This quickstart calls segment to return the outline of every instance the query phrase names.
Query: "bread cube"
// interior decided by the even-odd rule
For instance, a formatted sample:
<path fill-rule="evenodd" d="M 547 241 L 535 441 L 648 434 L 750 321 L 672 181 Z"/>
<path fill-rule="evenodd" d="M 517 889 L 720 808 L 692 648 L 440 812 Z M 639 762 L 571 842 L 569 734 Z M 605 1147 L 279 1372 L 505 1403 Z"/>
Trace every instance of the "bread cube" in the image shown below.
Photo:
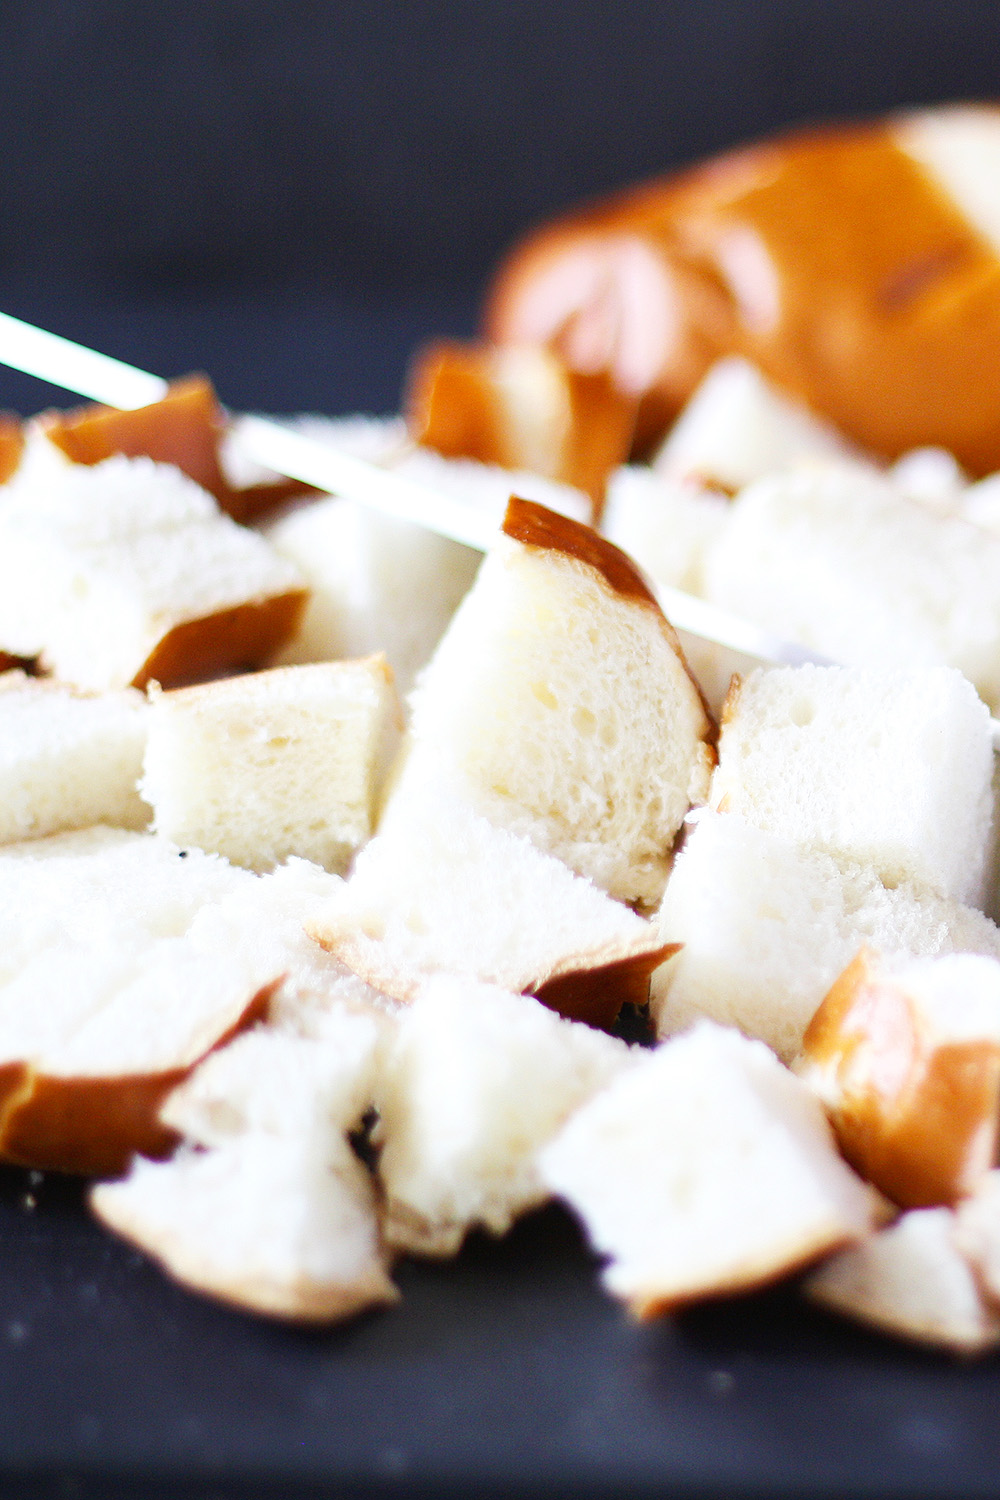
<path fill-rule="evenodd" d="M 174 842 L 222 854 L 235 863 L 266 871 L 292 854 L 337 871 L 344 871 L 357 848 L 371 835 L 378 783 L 397 710 L 391 675 L 383 656 L 366 659 L 273 669 L 152 696 L 142 784 L 143 795 L 153 809 L 155 831 Z"/>
<path fill-rule="evenodd" d="M 652 976 L 650 1004 L 660 1036 L 675 1033 L 703 1014 L 764 1040 L 788 1063 L 797 1056 L 808 1023 L 835 980 L 866 942 L 887 955 L 931 956 L 950 952 L 977 952 L 1000 958 L 1000 931 L 983 913 L 907 881 L 888 889 L 868 866 L 842 864 L 820 851 L 802 848 L 750 825 L 734 814 L 700 813 L 676 861 L 657 920 L 662 939 L 683 946 Z"/>
<path fill-rule="evenodd" d="M 65 464 L 51 474 L 47 485 L 13 484 L 0 508 L 0 646 L 13 655 L 39 658 L 59 678 L 90 690 L 142 686 L 154 679 L 171 686 L 254 665 L 276 650 L 294 628 L 307 596 L 301 576 L 257 535 L 221 513 L 212 497 L 175 468 L 143 458 L 114 457 L 92 466 Z"/>
<path fill-rule="evenodd" d="M 705 567 L 705 594 L 710 601 L 839 662 L 871 667 L 953 665 L 971 680 L 985 701 L 996 709 L 1000 697 L 1000 538 L 956 516 L 939 514 L 901 494 L 888 480 L 839 467 L 764 478 L 743 491 L 734 503 L 729 523 L 708 552 Z"/>
<path fill-rule="evenodd" d="M 379 1236 L 374 1196 L 369 1175 L 345 1143 L 335 1151 L 321 1132 L 317 1141 L 254 1131 L 210 1152 L 183 1149 L 165 1163 L 137 1159 L 124 1181 L 99 1184 L 90 1194 L 93 1211 L 105 1224 L 156 1258 L 170 1275 L 189 1288 L 254 1312 L 293 1321 L 332 1322 L 354 1315 L 368 1307 L 395 1303 L 400 1295 L 389 1278 Z"/>
<path fill-rule="evenodd" d="M 674 836 L 692 800 L 704 798 L 712 764 L 714 727 L 672 631 L 630 560 L 593 532 L 529 502 L 512 501 L 505 527 L 412 695 L 411 752 L 392 799 L 420 795 L 427 778 L 438 778 L 492 821 L 532 840 L 619 899 L 653 905 L 662 891 Z"/>
<path fill-rule="evenodd" d="M 875 1198 L 839 1157 L 818 1101 L 763 1045 L 705 1021 L 628 1068 L 575 1114 L 539 1158 L 542 1178 L 581 1217 L 595 1250 L 611 1257 L 603 1278 L 607 1288 L 641 1318 L 649 1318 L 696 1298 L 755 1287 L 871 1230 Z"/>
<path fill-rule="evenodd" d="M 473 581 L 481 560 L 479 552 L 419 526 L 395 519 L 352 501 L 329 497 L 293 510 L 263 528 L 264 536 L 277 553 L 295 567 L 307 583 L 311 594 L 296 630 L 271 658 L 273 666 L 356 658 L 379 652 L 386 654 L 402 696 L 410 690 L 417 673 L 431 655 L 456 608 Z"/>
<path fill-rule="evenodd" d="M 530 997 L 510 994 L 498 988 L 442 975 L 429 979 L 402 1018 L 390 1047 L 378 1094 L 379 1175 L 386 1191 L 388 1242 L 397 1248 L 434 1256 L 455 1254 L 468 1230 L 477 1224 L 498 1235 L 506 1232 L 516 1216 L 543 1201 L 548 1194 L 537 1173 L 536 1154 L 574 1111 L 631 1062 L 626 1044 L 579 1024 L 562 1019 Z"/>
<path fill-rule="evenodd" d="M 674 423 L 653 461 L 654 470 L 666 478 L 681 480 L 693 478 L 735 492 L 762 476 L 808 463 L 861 461 L 860 456 L 834 426 L 774 386 L 756 366 L 735 355 L 715 362 Z"/>
<path fill-rule="evenodd" d="M 864 948 L 831 988 L 806 1030 L 796 1071 L 823 1101 L 844 1155 L 864 1177 L 905 1208 L 949 1205 L 975 1190 L 994 1163 L 1000 1132 L 1000 961 L 984 956 L 957 954 L 891 964 Z"/>
<path fill-rule="evenodd" d="M 146 827 L 151 811 L 138 792 L 147 725 L 145 698 L 133 689 L 94 695 L 14 670 L 0 673 L 0 843 L 10 843 L 101 823 L 133 829 Z"/>
<path fill-rule="evenodd" d="M 870 865 L 888 885 L 909 880 L 970 903 L 981 903 L 991 833 L 993 757 L 989 713 L 969 682 L 953 669 L 895 670 L 806 666 L 754 672 L 732 692 L 725 706 L 710 802 L 788 840 L 815 847 L 845 861 Z"/>
<path fill-rule="evenodd" d="M 889 1333 L 960 1354 L 976 1353 L 1000 1345 L 1000 1314 L 985 1301 L 970 1264 L 957 1248 L 955 1215 L 945 1207 L 907 1212 L 893 1225 L 830 1258 L 811 1275 L 804 1286 L 808 1297 L 821 1305 Z"/>
<path fill-rule="evenodd" d="M 624 1003 L 646 1003 L 650 973 L 668 953 L 656 927 L 523 838 L 495 826 L 432 781 L 416 796 L 391 804 L 376 836 L 360 851 L 349 881 L 304 919 L 307 933 L 369 984 L 402 1001 L 413 1000 L 428 976 L 441 972 L 534 994 L 567 1016 L 610 1025 Z"/>

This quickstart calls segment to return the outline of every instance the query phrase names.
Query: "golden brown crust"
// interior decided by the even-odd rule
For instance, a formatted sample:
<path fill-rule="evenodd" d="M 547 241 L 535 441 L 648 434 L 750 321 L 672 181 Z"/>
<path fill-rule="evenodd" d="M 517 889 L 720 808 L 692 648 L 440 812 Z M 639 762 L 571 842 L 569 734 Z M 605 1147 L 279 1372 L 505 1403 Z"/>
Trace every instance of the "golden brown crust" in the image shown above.
<path fill-rule="evenodd" d="M 533 457 L 522 451 L 496 366 L 497 350 L 490 345 L 440 340 L 420 350 L 411 364 L 405 400 L 408 430 L 413 440 L 450 458 L 462 457 L 513 469 L 535 467 Z M 551 453 L 544 477 L 577 487 L 592 499 L 595 520 L 603 503 L 608 474 L 629 456 L 638 402 L 617 392 L 605 373 L 581 374 L 558 363 L 554 364 L 564 384 L 568 417 L 568 430 L 549 433 Z"/>
<path fill-rule="evenodd" d="M 1000 1095 L 1000 1044 L 985 1038 L 931 1044 L 924 1035 L 912 1000 L 897 983 L 881 974 L 875 954 L 863 949 L 832 987 L 806 1031 L 799 1071 L 806 1080 L 815 1068 L 841 1150 L 851 1165 L 903 1208 L 951 1205 L 974 1187 L 975 1181 L 992 1163 L 997 1142 Z"/>
<path fill-rule="evenodd" d="M 662 618 L 662 611 L 642 574 L 630 557 L 592 528 L 532 501 L 512 496 L 507 507 L 502 529 L 507 536 L 527 546 L 561 553 L 594 569 L 614 592 L 627 600 L 649 606 Z"/>
<path fill-rule="evenodd" d="M 0 413 L 0 484 L 5 484 L 14 474 L 20 463 L 24 447 L 24 432 L 20 418 L 10 413 Z"/>
<path fill-rule="evenodd" d="M 631 1004 L 641 1008 L 648 1002 L 650 978 L 655 969 L 680 950 L 682 945 L 670 943 L 645 952 L 631 955 L 598 968 L 575 968 L 556 974 L 530 991 L 537 999 L 566 1019 L 584 1022 L 596 1028 L 606 1029 L 613 1025 L 624 1005 Z"/>
<path fill-rule="evenodd" d="M 898 144 L 893 120 L 798 132 L 736 151 L 699 167 L 634 188 L 576 212 L 526 237 L 500 266 L 487 307 L 486 328 L 497 342 L 524 338 L 525 308 L 557 286 L 560 264 L 578 278 L 578 290 L 552 292 L 552 327 L 533 309 L 540 337 L 572 359 L 570 329 L 589 318 L 611 296 L 628 317 L 628 257 L 614 253 L 614 245 L 631 236 L 659 261 L 673 298 L 674 316 L 663 320 L 659 368 L 647 386 L 638 431 L 647 444 L 690 394 L 713 358 L 736 352 L 756 362 L 769 377 L 863 446 L 892 459 L 910 447 L 939 443 L 976 476 L 1000 467 L 1000 385 L 995 374 L 995 351 L 1000 340 L 1000 259 L 925 172 Z M 580 256 L 606 259 L 605 276 L 578 276 Z M 607 357 L 612 371 L 626 335 L 620 329 Z"/>
<path fill-rule="evenodd" d="M 140 1074 L 117 1076 L 53 1076 L 25 1061 L 0 1065 L 0 1159 L 20 1166 L 107 1177 L 122 1176 L 135 1153 L 161 1160 L 170 1154 L 180 1140 L 176 1132 L 159 1122 L 159 1110 L 165 1098 L 208 1053 L 228 1043 L 238 1032 L 264 1018 L 276 984 L 269 984 L 251 998 L 237 1019 L 194 1059 L 181 1066 Z"/>
<path fill-rule="evenodd" d="M 242 523 L 296 495 L 310 493 L 309 488 L 293 480 L 238 489 L 230 485 L 223 472 L 219 456 L 219 446 L 229 421 L 206 375 L 194 374 L 171 383 L 164 399 L 141 408 L 125 411 L 93 404 L 65 412 L 53 411 L 42 414 L 40 421 L 49 439 L 76 464 L 94 465 L 118 453 L 130 457 L 145 456 L 159 462 L 173 464 L 214 496 L 223 510 Z M 3 451 L 0 435 L 0 473 Z"/>
<path fill-rule="evenodd" d="M 143 665 L 135 674 L 130 685 L 143 689 L 153 680 L 165 688 L 184 686 L 197 681 L 259 666 L 295 633 L 308 598 L 308 591 L 296 589 L 264 599 L 248 601 L 210 615 L 176 624 L 163 636 Z"/>
<path fill-rule="evenodd" d="M 750 1261 L 709 1287 L 695 1283 L 688 1289 L 680 1289 L 665 1296 L 653 1290 L 632 1292 L 625 1299 L 630 1312 L 639 1322 L 645 1322 L 677 1311 L 693 1303 L 739 1295 L 764 1288 L 807 1268 L 820 1258 L 857 1242 L 858 1235 L 841 1230 L 834 1233 L 813 1236 L 805 1241 L 797 1241 L 755 1261 Z"/>
<path fill-rule="evenodd" d="M 628 555 L 592 528 L 534 502 L 512 495 L 506 511 L 502 529 L 506 535 L 526 546 L 558 552 L 594 569 L 612 590 L 625 600 L 652 608 L 671 647 L 680 662 L 700 705 L 704 718 L 702 737 L 714 760 L 718 728 L 702 689 L 688 663 L 676 631 L 664 614 L 641 571 Z"/>

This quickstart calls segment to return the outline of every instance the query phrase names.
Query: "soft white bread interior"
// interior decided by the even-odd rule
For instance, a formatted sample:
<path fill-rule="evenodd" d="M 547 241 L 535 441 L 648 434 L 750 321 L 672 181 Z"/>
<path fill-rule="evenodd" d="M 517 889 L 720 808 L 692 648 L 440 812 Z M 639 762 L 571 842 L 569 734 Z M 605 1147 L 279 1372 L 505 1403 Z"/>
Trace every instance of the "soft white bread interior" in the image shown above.
<path fill-rule="evenodd" d="M 334 1320 L 398 1297 L 387 1273 L 371 1180 L 347 1142 L 347 1133 L 359 1125 L 373 1098 L 382 1034 L 376 1015 L 336 1002 L 327 1009 L 328 1028 L 321 1040 L 259 1025 L 210 1055 L 164 1102 L 160 1119 L 186 1141 L 172 1161 L 154 1164 L 137 1159 L 125 1181 L 99 1186 L 91 1196 L 101 1219 L 155 1257 L 181 1282 L 251 1310 L 293 1319 Z"/>
<path fill-rule="evenodd" d="M 887 885 L 909 880 L 970 903 L 980 903 L 990 841 L 993 762 L 989 712 L 967 679 L 954 669 L 896 670 L 806 665 L 776 670 L 758 669 L 733 689 L 724 709 L 710 803 L 786 839 L 820 849 L 844 861 L 870 865 Z"/>
<path fill-rule="evenodd" d="M 734 493 L 757 478 L 810 462 L 864 461 L 835 427 L 775 387 L 754 364 L 735 355 L 716 362 L 684 407 L 653 460 L 653 468 L 663 476 L 681 480 L 693 477 Z"/>
<path fill-rule="evenodd" d="M 1000 1344 L 1000 1316 L 985 1300 L 970 1265 L 956 1246 L 955 1216 L 947 1207 L 908 1211 L 897 1223 L 832 1257 L 812 1273 L 805 1284 L 806 1295 L 819 1304 L 891 1334 L 962 1354 L 973 1354 Z"/>
<path fill-rule="evenodd" d="M 939 514 L 905 496 L 887 479 L 839 466 L 765 478 L 746 488 L 734 502 L 729 522 L 707 554 L 704 591 L 709 600 L 841 663 L 911 669 L 918 665 L 952 665 L 964 673 L 993 708 L 1000 702 L 1000 658 L 995 647 L 1000 630 L 1000 538 L 957 516 Z"/>
<path fill-rule="evenodd" d="M 403 799 L 411 776 L 420 785 L 435 776 L 493 821 L 529 838 L 620 899 L 654 904 L 663 889 L 674 836 L 690 804 L 704 797 L 713 760 L 713 725 L 672 631 L 631 561 L 594 532 L 531 503 L 511 500 L 503 535 L 489 554 L 412 696 L 411 753 L 393 796 Z"/>
<path fill-rule="evenodd" d="M 1000 1315 L 1000 1170 L 994 1169 L 985 1175 L 976 1186 L 975 1191 L 956 1206 L 955 1217 L 955 1242 L 973 1267 L 988 1298 Z"/>
<path fill-rule="evenodd" d="M 64 464 L 45 485 L 13 480 L 0 503 L 0 645 L 17 656 L 41 657 L 55 676 L 89 689 L 141 686 L 153 678 L 170 685 L 256 664 L 277 648 L 293 628 L 306 599 L 302 576 L 258 535 L 225 517 L 212 497 L 175 468 L 146 459 L 117 456 L 95 465 Z"/>
<path fill-rule="evenodd" d="M 185 935 L 200 908 L 255 883 L 253 875 L 199 850 L 182 850 L 151 835 L 103 827 L 54 835 L 0 849 L 0 984 L 15 976 L 25 964 L 48 951 L 83 945 L 116 957 L 144 948 L 153 940 Z"/>
<path fill-rule="evenodd" d="M 329 662 L 257 672 L 152 696 L 141 792 L 154 811 L 155 832 L 174 842 L 220 853 L 239 865 L 265 871 L 292 854 L 337 871 L 345 871 L 354 852 L 371 835 L 378 788 L 399 713 L 391 673 L 383 656 L 356 661 Z"/>
<path fill-rule="evenodd" d="M 225 1046 L 212 1052 L 167 1098 L 160 1112 L 160 1119 L 194 1145 L 215 1149 L 253 1132 L 303 1139 L 323 1120 L 345 1134 L 357 1129 L 373 1102 L 385 1037 L 376 1013 L 336 1001 L 328 1009 L 329 1024 L 323 1038 L 304 1037 L 272 1024 L 260 1024 L 241 1033 Z"/>
<path fill-rule="evenodd" d="M 730 498 L 715 488 L 691 479 L 680 480 L 660 474 L 648 467 L 631 465 L 618 468 L 609 478 L 607 498 L 601 522 L 601 533 L 631 556 L 657 584 L 673 586 L 695 594 L 702 593 L 704 554 L 729 520 Z"/>
<path fill-rule="evenodd" d="M 995 1161 L 1000 1127 L 1000 961 L 966 953 L 889 964 L 865 948 L 831 988 L 807 1028 L 796 1072 L 822 1099 L 844 1155 L 861 1174 L 904 1208 L 952 1204 L 976 1189 Z"/>
<path fill-rule="evenodd" d="M 873 1222 L 874 1196 L 839 1158 L 819 1102 L 762 1044 L 706 1022 L 650 1053 L 578 1111 L 540 1157 L 541 1178 L 580 1215 L 595 1249 L 611 1257 L 603 1281 L 638 1317 L 652 1317 L 693 1298 L 749 1289 L 867 1233 Z"/>
<path fill-rule="evenodd" d="M 151 811 L 138 792 L 147 725 L 146 700 L 134 689 L 93 695 L 13 670 L 0 673 L 0 844 L 104 823 L 134 830 L 147 826 Z"/>
<path fill-rule="evenodd" d="M 230 923 L 229 941 L 235 946 L 249 944 L 269 956 L 261 959 L 283 975 L 280 983 L 270 994 L 266 1016 L 273 1028 L 319 1042 L 332 1030 L 335 1038 L 340 1037 L 343 1007 L 372 1016 L 383 1030 L 390 1030 L 400 1006 L 384 992 L 374 989 L 307 935 L 306 926 L 322 917 L 344 888 L 341 878 L 301 859 L 291 859 L 271 873 L 258 878 L 250 877 L 215 908 L 215 920 Z"/>
<path fill-rule="evenodd" d="M 323 1131 L 317 1140 L 285 1137 L 261 1131 L 241 1136 L 226 1146 L 204 1152 L 185 1147 L 168 1162 L 137 1160 L 124 1181 L 99 1184 L 91 1193 L 92 1208 L 104 1223 L 155 1257 L 169 1274 L 190 1288 L 264 1315 L 312 1322 L 337 1321 L 369 1307 L 397 1302 L 399 1294 L 389 1278 L 379 1236 L 371 1177 L 345 1143 L 335 1151 Z"/>
<path fill-rule="evenodd" d="M 650 1005 L 660 1035 L 672 1034 L 702 1014 L 761 1038 L 789 1063 L 798 1054 L 806 1026 L 828 990 L 865 942 L 887 954 L 922 956 L 964 951 L 1000 956 L 1000 931 L 983 913 L 908 882 L 888 889 L 868 866 L 841 864 L 821 851 L 804 849 L 750 825 L 735 814 L 700 813 L 676 861 L 657 920 L 663 940 L 684 945 L 651 979 Z"/>
<path fill-rule="evenodd" d="M 480 1226 L 497 1235 L 505 1233 L 516 1216 L 549 1196 L 537 1173 L 536 1154 L 575 1110 L 630 1062 L 633 1055 L 625 1044 L 587 1026 L 562 1019 L 530 997 L 443 975 L 429 979 L 403 1017 L 390 1047 L 378 1092 L 379 1175 L 385 1190 L 387 1239 L 397 1249 L 442 1257 L 456 1252 L 469 1228 Z"/>
<path fill-rule="evenodd" d="M 304 922 L 309 935 L 370 984 L 401 1000 L 413 999 L 426 976 L 441 972 L 541 995 L 562 1012 L 606 1025 L 625 1002 L 645 1002 L 649 975 L 666 951 L 655 927 L 522 837 L 494 825 L 432 781 L 416 795 L 392 804 L 376 835 L 359 853 L 350 879 Z"/>
<path fill-rule="evenodd" d="M 271 659 L 274 665 L 357 658 L 384 651 L 393 670 L 400 694 L 408 692 L 417 673 L 432 653 L 452 614 L 474 579 L 481 554 L 419 526 L 380 514 L 369 507 L 339 498 L 325 498 L 297 508 L 266 526 L 263 533 L 276 552 L 298 570 L 309 586 L 310 598 L 295 632 Z"/>

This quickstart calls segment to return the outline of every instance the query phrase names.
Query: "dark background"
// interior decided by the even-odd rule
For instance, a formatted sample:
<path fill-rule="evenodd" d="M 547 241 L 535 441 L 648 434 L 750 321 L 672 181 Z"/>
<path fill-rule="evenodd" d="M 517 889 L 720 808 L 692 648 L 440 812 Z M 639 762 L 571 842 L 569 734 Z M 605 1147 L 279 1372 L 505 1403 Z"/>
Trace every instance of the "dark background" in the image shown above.
<path fill-rule="evenodd" d="M 522 0 L 390 0 L 384 4 L 311 0 L 138 0 L 6 0 L 0 6 L 0 305 L 139 359 L 143 346 L 129 325 L 153 318 L 169 375 L 191 365 L 210 365 L 234 406 L 393 409 L 409 346 L 430 332 L 471 332 L 481 287 L 503 247 L 525 227 L 579 198 L 695 159 L 727 145 L 793 123 L 922 102 L 1000 94 L 1000 13 L 993 0 L 812 0 L 596 0 L 546 4 Z"/>
<path fill-rule="evenodd" d="M 0 307 L 167 375 L 204 367 L 234 408 L 393 411 L 409 352 L 422 337 L 473 331 L 481 287 L 503 245 L 530 223 L 577 199 L 787 124 L 946 99 L 1000 96 L 1000 5 L 869 0 L 623 0 L 619 3 L 265 3 L 0 0 Z M 92 1224 L 78 1186 L 0 1170 L 0 1497 L 273 1500 L 310 1496 L 682 1497 L 686 1500 L 910 1500 L 1000 1497 L 1000 1356 L 968 1365 L 900 1346 L 805 1308 L 792 1288 L 709 1307 L 638 1330 L 598 1288 L 595 1268 L 568 1217 L 552 1207 L 497 1245 L 476 1238 L 455 1266 L 401 1266 L 402 1306 L 332 1331 L 293 1331 L 216 1308 L 171 1286 L 148 1261 Z M 28 412 L 64 395 L 0 369 L 0 403 Z"/>

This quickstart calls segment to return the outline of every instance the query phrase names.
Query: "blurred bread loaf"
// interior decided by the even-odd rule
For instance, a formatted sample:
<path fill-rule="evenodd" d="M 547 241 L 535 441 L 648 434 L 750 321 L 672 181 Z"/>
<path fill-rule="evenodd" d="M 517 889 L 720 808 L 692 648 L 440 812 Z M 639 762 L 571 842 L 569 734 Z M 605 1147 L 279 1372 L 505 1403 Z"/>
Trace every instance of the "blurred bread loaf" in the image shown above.
<path fill-rule="evenodd" d="M 635 187 L 542 226 L 513 248 L 495 277 L 485 316 L 487 335 L 500 344 L 551 346 L 577 371 L 608 374 L 619 390 L 640 397 L 639 435 L 649 444 L 658 439 L 715 358 L 735 353 L 753 361 L 779 388 L 831 422 L 853 442 L 888 459 L 925 443 L 947 448 L 975 476 L 1000 468 L 1000 390 L 995 379 L 995 351 L 1000 335 L 1000 228 L 994 187 L 1000 154 L 1000 110 L 990 105 L 961 105 L 913 112 L 852 126 L 802 130 L 730 152 L 703 165 Z"/>

